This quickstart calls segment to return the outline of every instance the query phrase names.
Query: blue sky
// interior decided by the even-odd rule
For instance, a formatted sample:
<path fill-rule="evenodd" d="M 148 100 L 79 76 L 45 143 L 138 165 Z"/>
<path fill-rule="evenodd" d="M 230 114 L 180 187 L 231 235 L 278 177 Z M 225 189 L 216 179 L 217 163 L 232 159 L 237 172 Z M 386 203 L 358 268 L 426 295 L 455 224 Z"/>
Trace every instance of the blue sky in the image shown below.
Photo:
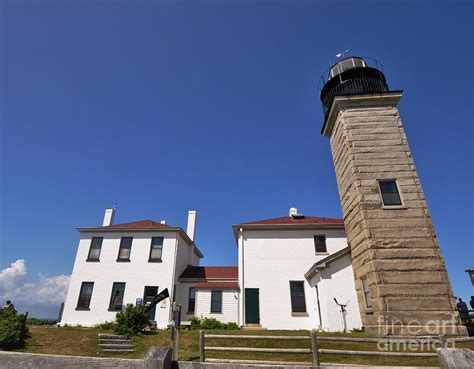
<path fill-rule="evenodd" d="M 21 280 L 38 290 L 58 276 L 71 274 L 78 238 L 75 227 L 100 225 L 105 208 L 117 203 L 117 223 L 150 218 L 185 227 L 188 209 L 198 210 L 197 243 L 205 254 L 204 265 L 236 265 L 236 248 L 231 229 L 233 223 L 286 215 L 292 205 L 307 215 L 341 217 L 341 213 L 328 139 L 319 135 L 323 119 L 317 88 L 318 79 L 339 51 L 349 49 L 352 54 L 373 57 L 382 62 L 390 88 L 405 90 L 399 107 L 456 295 L 467 297 L 473 293 L 465 269 L 474 265 L 473 224 L 473 199 L 472 63 L 473 55 L 472 2 L 389 1 L 385 2 L 315 1 L 199 1 L 88 2 L 76 1 L 21 2 L 5 1 L 1 4 L 0 47 L 1 164 L 0 243 L 0 270 L 5 270 L 18 260 L 24 260 Z"/>

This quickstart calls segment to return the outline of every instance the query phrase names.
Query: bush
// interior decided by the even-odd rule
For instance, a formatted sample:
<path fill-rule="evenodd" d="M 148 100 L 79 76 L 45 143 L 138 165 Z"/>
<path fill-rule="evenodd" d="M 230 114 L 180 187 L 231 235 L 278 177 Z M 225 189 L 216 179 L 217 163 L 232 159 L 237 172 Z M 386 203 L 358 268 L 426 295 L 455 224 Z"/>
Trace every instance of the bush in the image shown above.
<path fill-rule="evenodd" d="M 224 324 L 214 318 L 206 318 L 208 317 L 201 319 L 201 329 L 209 330 L 216 329 L 223 329 L 223 326 Z"/>
<path fill-rule="evenodd" d="M 147 325 L 149 325 L 149 319 L 148 314 L 146 311 L 146 307 L 142 305 L 135 306 L 132 304 L 128 304 L 125 310 L 116 314 L 116 326 L 114 329 L 114 331 L 125 336 L 128 339 L 142 332 Z"/>
<path fill-rule="evenodd" d="M 223 323 L 214 318 L 199 318 L 194 316 L 190 318 L 191 324 L 191 329 L 200 329 L 211 330 L 215 329 L 230 330 L 238 330 L 239 328 L 238 324 L 234 322 Z"/>
<path fill-rule="evenodd" d="M 225 328 L 223 329 L 230 330 L 238 330 L 240 329 L 237 323 L 233 322 L 229 322 L 225 324 Z"/>
<path fill-rule="evenodd" d="M 194 316 L 193 315 L 190 319 L 191 325 L 191 329 L 200 329 L 201 321 L 198 317 Z"/>
<path fill-rule="evenodd" d="M 27 324 L 30 325 L 53 325 L 57 324 L 57 320 L 45 319 L 41 319 L 32 317 L 27 319 Z"/>
<path fill-rule="evenodd" d="M 9 350 L 23 347 L 27 334 L 27 330 L 25 322 L 26 317 L 22 314 L 18 314 L 8 309 L 0 309 L 0 349 L 5 350 Z"/>
<path fill-rule="evenodd" d="M 117 323 L 112 321 L 105 321 L 107 322 L 100 323 L 96 325 L 95 324 L 95 328 L 97 328 L 105 330 L 114 330 L 114 332 L 117 328 Z"/>

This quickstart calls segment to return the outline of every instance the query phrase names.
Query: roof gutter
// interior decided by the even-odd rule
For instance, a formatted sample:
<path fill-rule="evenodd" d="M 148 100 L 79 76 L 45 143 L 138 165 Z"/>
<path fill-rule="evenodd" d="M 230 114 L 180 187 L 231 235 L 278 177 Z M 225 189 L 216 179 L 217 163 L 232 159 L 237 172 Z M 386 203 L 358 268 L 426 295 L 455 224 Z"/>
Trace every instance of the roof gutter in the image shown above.
<path fill-rule="evenodd" d="M 238 241 L 238 233 L 240 229 L 251 230 L 294 230 L 300 229 L 304 230 L 313 229 L 344 229 L 344 224 L 330 223 L 306 223 L 302 224 L 236 224 L 232 225 L 234 236 L 236 241 Z"/>

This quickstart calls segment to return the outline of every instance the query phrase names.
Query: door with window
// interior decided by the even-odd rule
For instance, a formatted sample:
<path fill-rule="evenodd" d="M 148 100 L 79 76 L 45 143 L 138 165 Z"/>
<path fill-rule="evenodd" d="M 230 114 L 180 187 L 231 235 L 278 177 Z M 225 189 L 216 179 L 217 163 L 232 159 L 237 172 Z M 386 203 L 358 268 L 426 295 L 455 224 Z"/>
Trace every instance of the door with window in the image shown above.
<path fill-rule="evenodd" d="M 259 289 L 255 288 L 245 288 L 245 324 L 260 324 L 259 311 Z"/>
<path fill-rule="evenodd" d="M 150 304 L 153 299 L 158 293 L 158 286 L 145 286 L 144 291 L 143 304 L 146 306 Z M 156 305 L 148 312 L 149 318 L 149 320 L 155 320 L 156 306 Z"/>

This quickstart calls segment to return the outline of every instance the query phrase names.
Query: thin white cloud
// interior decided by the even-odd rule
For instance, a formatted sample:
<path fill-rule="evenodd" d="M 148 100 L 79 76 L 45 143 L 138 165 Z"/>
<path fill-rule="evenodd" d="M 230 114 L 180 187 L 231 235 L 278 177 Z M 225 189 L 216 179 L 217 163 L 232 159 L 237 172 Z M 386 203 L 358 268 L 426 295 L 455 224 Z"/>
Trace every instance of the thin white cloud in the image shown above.
<path fill-rule="evenodd" d="M 40 273 L 36 283 L 32 283 L 28 282 L 27 269 L 25 260 L 19 259 L 6 268 L 0 271 L 0 300 L 2 304 L 7 300 L 12 300 L 19 311 L 29 311 L 34 316 L 51 318 L 56 316 L 60 305 L 65 299 L 69 283 L 70 276 L 62 275 L 50 277 L 46 277 Z"/>

